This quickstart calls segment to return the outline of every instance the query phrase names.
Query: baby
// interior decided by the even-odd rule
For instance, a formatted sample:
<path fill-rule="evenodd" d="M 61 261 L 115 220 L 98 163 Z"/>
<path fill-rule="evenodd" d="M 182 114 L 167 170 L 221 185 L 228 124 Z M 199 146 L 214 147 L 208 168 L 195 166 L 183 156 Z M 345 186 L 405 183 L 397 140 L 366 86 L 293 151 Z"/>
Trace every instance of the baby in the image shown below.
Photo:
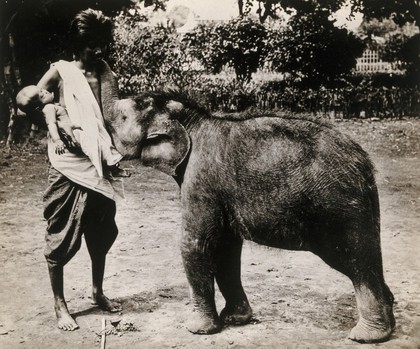
<path fill-rule="evenodd" d="M 26 113 L 36 109 L 43 112 L 50 136 L 55 148 L 55 153 L 60 155 L 64 153 L 66 147 L 60 136 L 58 129 L 57 122 L 58 119 L 63 120 L 69 119 L 66 108 L 58 104 L 54 103 L 54 94 L 46 90 L 34 85 L 29 85 L 21 90 L 16 97 L 16 101 L 19 108 Z M 128 177 L 131 175 L 125 170 L 120 167 L 118 161 L 123 157 L 118 153 L 114 147 L 107 144 L 100 144 L 100 147 L 103 159 L 113 177 Z M 80 126 L 72 126 L 73 131 L 77 129 L 83 131 Z"/>

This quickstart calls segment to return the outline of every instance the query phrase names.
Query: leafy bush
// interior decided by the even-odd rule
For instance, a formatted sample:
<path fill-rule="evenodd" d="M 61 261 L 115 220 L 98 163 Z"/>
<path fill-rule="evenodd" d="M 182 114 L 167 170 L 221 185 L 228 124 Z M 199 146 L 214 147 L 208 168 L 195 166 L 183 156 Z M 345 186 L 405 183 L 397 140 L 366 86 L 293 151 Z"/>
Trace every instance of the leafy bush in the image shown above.
<path fill-rule="evenodd" d="M 221 72 L 224 67 L 230 67 L 234 69 L 237 79 L 240 81 L 250 82 L 253 73 L 257 72 L 258 68 L 262 67 L 267 53 L 267 29 L 260 23 L 248 17 L 241 17 L 230 21 L 212 26 L 202 25 L 190 33 L 186 33 L 183 41 L 191 48 L 191 54 L 199 60 L 209 73 L 217 74 Z"/>
<path fill-rule="evenodd" d="M 121 95 L 132 95 L 147 90 L 159 88 L 165 86 L 174 86 L 181 90 L 194 84 L 194 82 L 201 73 L 194 68 L 194 60 L 186 53 L 187 48 L 175 31 L 173 27 L 161 26 L 152 27 L 141 23 L 136 16 L 121 15 L 115 18 L 115 41 L 111 50 L 110 61 L 116 74 L 118 75 Z"/>
<path fill-rule="evenodd" d="M 270 30 L 268 44 L 268 62 L 272 70 L 286 74 L 296 81 L 312 88 L 318 88 L 323 85 L 335 86 L 340 79 L 349 74 L 356 65 L 356 59 L 363 53 L 363 44 L 355 35 L 342 28 L 338 28 L 322 13 L 315 12 L 304 16 L 293 16 L 288 26 L 279 30 Z"/>

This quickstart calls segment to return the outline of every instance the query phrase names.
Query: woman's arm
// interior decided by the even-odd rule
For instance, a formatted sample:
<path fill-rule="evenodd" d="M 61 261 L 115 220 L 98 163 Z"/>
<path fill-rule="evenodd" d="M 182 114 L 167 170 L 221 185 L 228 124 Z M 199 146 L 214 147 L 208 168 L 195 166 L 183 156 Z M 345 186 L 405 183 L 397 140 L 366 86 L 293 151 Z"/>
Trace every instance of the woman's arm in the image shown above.
<path fill-rule="evenodd" d="M 52 92 L 57 92 L 59 84 L 61 78 L 57 69 L 53 66 L 51 66 L 49 70 L 45 73 L 38 83 L 37 86 L 45 89 Z"/>

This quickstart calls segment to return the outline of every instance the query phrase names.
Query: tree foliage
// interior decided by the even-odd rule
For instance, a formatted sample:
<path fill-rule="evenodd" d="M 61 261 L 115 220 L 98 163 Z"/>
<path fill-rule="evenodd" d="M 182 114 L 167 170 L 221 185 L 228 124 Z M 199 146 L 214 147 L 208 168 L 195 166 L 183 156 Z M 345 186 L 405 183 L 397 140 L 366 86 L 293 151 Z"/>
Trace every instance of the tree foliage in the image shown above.
<path fill-rule="evenodd" d="M 59 58 L 71 58 L 66 50 L 66 37 L 70 22 L 76 13 L 87 8 L 101 9 L 106 15 L 113 16 L 123 9 L 134 5 L 133 0 L 12 0 L 1 0 L 1 52 L 8 51 L 7 43 L 4 39 L 9 33 L 13 34 L 17 59 L 25 83 L 34 83 L 47 68 L 49 64 Z M 149 1 L 145 0 L 145 3 L 149 2 L 152 6 L 164 5 L 165 0 L 157 0 Z"/>
<path fill-rule="evenodd" d="M 399 25 L 402 25 L 406 23 L 413 23 L 420 24 L 420 4 L 419 0 L 351 0 L 353 10 L 363 13 L 365 20 L 378 19 L 380 20 L 390 18 Z"/>
<path fill-rule="evenodd" d="M 301 14 L 308 14 L 312 12 L 321 10 L 325 12 L 334 13 L 345 5 L 349 1 L 343 0 L 246 0 L 237 3 L 241 11 L 250 12 L 254 2 L 258 2 L 258 8 L 257 13 L 262 23 L 269 17 L 277 18 L 280 9 L 282 9 L 290 14 L 294 13 Z M 363 13 L 365 19 L 369 20 L 374 18 L 378 19 L 391 18 L 399 25 L 409 22 L 413 22 L 420 23 L 420 5 L 419 0 L 349 0 L 352 10 Z"/>
<path fill-rule="evenodd" d="M 346 0 L 256 0 L 258 4 L 257 13 L 261 22 L 264 23 L 269 17 L 274 19 L 278 18 L 280 9 L 291 15 L 296 13 L 299 17 L 304 14 L 308 14 L 321 11 L 325 13 L 332 14 L 341 8 L 346 2 Z M 252 5 L 255 1 L 253 0 L 246 0 L 242 6 L 245 13 L 250 13 L 252 10 Z"/>
<path fill-rule="evenodd" d="M 187 86 L 191 86 L 199 73 L 195 72 L 192 60 L 187 48 L 173 27 L 161 25 L 157 26 L 141 25 L 138 13 L 132 16 L 126 14 L 115 17 L 114 43 L 111 49 L 110 59 L 113 69 L 118 76 L 121 95 L 131 95 L 166 85 L 174 86 L 181 90 Z"/>
<path fill-rule="evenodd" d="M 235 71 L 237 79 L 240 81 L 250 82 L 252 76 L 262 65 L 267 52 L 266 41 L 267 35 L 267 31 L 265 27 L 256 21 L 248 17 L 240 17 L 225 23 L 219 24 L 215 26 L 200 26 L 194 31 L 185 35 L 184 42 L 192 49 L 192 54 L 204 65 L 208 72 L 215 73 L 219 73 L 223 67 L 228 66 L 232 67 Z"/>
<path fill-rule="evenodd" d="M 412 36 L 408 36 L 401 32 L 397 32 L 387 37 L 386 43 L 379 48 L 380 55 L 385 61 L 392 62 L 398 62 L 400 66 L 399 68 L 406 70 L 406 75 L 415 80 L 417 85 L 419 83 L 420 57 L 420 34 L 418 33 Z"/>
<path fill-rule="evenodd" d="M 369 20 L 364 20 L 356 31 L 360 34 L 358 35 L 364 36 L 370 40 L 374 37 L 384 37 L 390 33 L 397 31 L 399 27 L 393 20 L 389 19 L 380 20 L 378 19 L 373 19 Z"/>
<path fill-rule="evenodd" d="M 288 27 L 280 31 L 272 31 L 269 40 L 270 47 L 268 60 L 273 69 L 290 76 L 294 81 L 300 81 L 307 86 L 316 87 L 323 85 L 331 86 L 338 82 L 343 76 L 347 75 L 356 64 L 356 58 L 362 54 L 364 46 L 361 41 L 345 29 L 335 27 L 331 21 L 321 13 L 316 13 L 292 17 Z"/>

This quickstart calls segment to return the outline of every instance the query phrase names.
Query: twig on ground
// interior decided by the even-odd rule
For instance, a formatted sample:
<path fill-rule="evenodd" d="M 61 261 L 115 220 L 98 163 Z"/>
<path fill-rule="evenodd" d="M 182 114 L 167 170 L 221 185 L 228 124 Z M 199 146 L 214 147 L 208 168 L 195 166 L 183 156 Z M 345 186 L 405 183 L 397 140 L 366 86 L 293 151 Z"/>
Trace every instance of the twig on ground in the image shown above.
<path fill-rule="evenodd" d="M 106 337 L 106 320 L 103 316 L 102 320 L 101 335 L 101 349 L 105 349 Z"/>

